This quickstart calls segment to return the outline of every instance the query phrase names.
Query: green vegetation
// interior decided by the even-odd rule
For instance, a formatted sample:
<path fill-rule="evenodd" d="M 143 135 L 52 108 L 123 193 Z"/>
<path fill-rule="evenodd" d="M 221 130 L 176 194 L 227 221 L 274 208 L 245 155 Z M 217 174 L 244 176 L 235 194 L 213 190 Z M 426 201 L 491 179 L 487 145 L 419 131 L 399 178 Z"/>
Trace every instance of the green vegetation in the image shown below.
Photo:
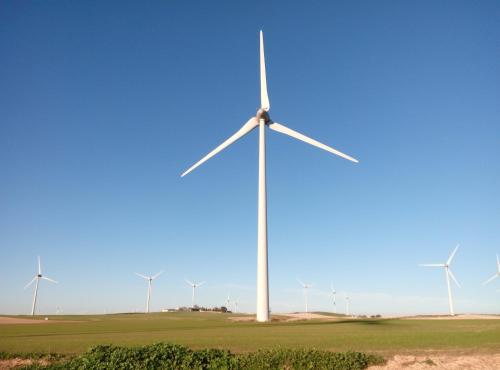
<path fill-rule="evenodd" d="M 147 369 L 201 369 L 304 369 L 361 370 L 372 364 L 381 364 L 385 362 L 380 356 L 363 354 L 358 352 L 337 353 L 315 350 L 299 350 L 281 349 L 260 351 L 253 353 L 235 355 L 226 350 L 216 349 L 192 350 L 187 347 L 173 344 L 160 343 L 149 345 L 129 348 L 114 346 L 98 346 L 93 348 L 81 355 L 72 359 L 55 362 L 46 366 L 36 364 L 26 367 L 33 369 L 73 370 L 86 369 L 120 369 L 124 370 Z"/>
<path fill-rule="evenodd" d="M 185 345 L 192 349 L 215 348 L 231 351 L 235 353 L 251 352 L 279 347 L 291 349 L 314 348 L 321 350 L 342 352 L 351 350 L 388 355 L 409 353 L 414 354 L 423 353 L 429 350 L 453 352 L 497 352 L 500 347 L 500 320 L 438 320 L 367 319 L 361 320 L 341 319 L 337 321 L 321 321 L 317 320 L 288 322 L 278 321 L 269 323 L 241 322 L 229 320 L 236 315 L 212 313 L 187 313 L 128 314 L 95 316 L 49 316 L 49 323 L 0 325 L 0 351 L 11 353 L 30 352 L 68 354 L 79 354 L 96 345 L 116 345 L 128 347 L 163 342 Z"/>

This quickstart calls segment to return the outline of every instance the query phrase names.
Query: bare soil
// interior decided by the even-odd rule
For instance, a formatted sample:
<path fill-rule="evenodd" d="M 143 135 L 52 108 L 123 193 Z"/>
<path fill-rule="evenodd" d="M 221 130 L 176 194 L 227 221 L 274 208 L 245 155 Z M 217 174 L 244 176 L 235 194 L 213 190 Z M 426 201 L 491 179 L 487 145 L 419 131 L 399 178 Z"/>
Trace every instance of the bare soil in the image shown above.
<path fill-rule="evenodd" d="M 5 370 L 17 368 L 23 366 L 23 367 L 37 363 L 40 365 L 45 366 L 49 364 L 46 360 L 37 360 L 27 359 L 13 358 L 15 359 L 1 360 L 0 361 L 0 370 Z"/>
<path fill-rule="evenodd" d="M 0 325 L 19 324 L 43 324 L 51 322 L 50 320 L 35 319 L 21 318 L 8 317 L 0 316 Z"/>
<path fill-rule="evenodd" d="M 477 370 L 500 370 L 500 354 L 489 354 L 467 355 L 437 354 L 439 355 L 411 356 L 413 355 L 397 355 L 389 359 L 386 365 L 376 366 L 372 366 L 367 369 L 372 370 L 387 370 L 406 369 L 411 370 L 434 369 L 460 370 L 464 369 Z"/>

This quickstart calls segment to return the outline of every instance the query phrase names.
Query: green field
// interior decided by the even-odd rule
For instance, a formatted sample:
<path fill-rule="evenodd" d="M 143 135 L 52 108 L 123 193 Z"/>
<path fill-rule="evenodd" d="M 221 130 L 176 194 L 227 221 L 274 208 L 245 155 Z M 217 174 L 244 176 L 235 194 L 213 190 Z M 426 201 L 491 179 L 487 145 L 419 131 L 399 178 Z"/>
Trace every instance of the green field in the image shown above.
<path fill-rule="evenodd" d="M 325 321 L 316 320 L 292 322 L 275 322 L 263 324 L 252 322 L 232 322 L 229 314 L 203 313 L 153 313 L 149 314 L 128 314 L 97 316 L 49 316 L 49 324 L 16 324 L 0 325 L 0 351 L 13 353 L 40 352 L 46 353 L 51 352 L 69 354 L 83 352 L 91 346 L 99 344 L 112 344 L 129 346 L 159 342 L 169 342 L 186 345 L 192 348 L 222 348 L 237 352 L 254 351 L 263 348 L 274 348 L 279 346 L 289 348 L 314 348 L 335 351 L 350 350 L 379 353 L 385 356 L 404 353 L 455 352 L 459 353 L 498 352 L 500 348 L 500 320 L 420 320 L 380 319 Z"/>

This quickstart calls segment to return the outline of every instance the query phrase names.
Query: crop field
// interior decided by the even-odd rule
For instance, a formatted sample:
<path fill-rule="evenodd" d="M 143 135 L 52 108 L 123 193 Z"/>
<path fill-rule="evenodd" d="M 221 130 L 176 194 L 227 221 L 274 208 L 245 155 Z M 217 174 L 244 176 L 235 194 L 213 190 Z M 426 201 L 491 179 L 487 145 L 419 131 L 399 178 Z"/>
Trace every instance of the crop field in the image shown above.
<path fill-rule="evenodd" d="M 441 319 L 426 320 L 414 319 L 354 319 L 340 318 L 334 321 L 315 320 L 293 321 L 275 321 L 264 324 L 247 321 L 233 321 L 234 317 L 242 315 L 207 313 L 178 313 L 127 314 L 80 316 L 48 316 L 48 322 L 36 317 L 35 323 L 9 324 L 0 325 L 0 351 L 11 353 L 39 352 L 43 353 L 80 354 L 93 345 L 108 344 L 131 346 L 163 342 L 185 345 L 191 348 L 216 348 L 227 349 L 237 353 L 269 348 L 313 348 L 332 351 L 344 351 L 349 350 L 376 353 L 386 356 L 409 353 L 455 353 L 459 354 L 498 353 L 500 346 L 500 320 L 476 319 L 451 320 Z"/>

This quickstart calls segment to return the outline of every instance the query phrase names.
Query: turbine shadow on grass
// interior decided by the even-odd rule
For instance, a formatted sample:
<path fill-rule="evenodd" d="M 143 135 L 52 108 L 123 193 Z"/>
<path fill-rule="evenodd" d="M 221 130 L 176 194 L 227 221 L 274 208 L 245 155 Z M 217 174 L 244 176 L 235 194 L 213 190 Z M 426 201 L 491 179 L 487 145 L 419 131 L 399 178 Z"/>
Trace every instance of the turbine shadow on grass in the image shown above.
<path fill-rule="evenodd" d="M 291 326 L 309 325 L 316 326 L 320 325 L 322 326 L 331 325 L 354 324 L 373 326 L 392 325 L 391 320 L 385 319 L 387 320 L 374 319 L 376 320 L 364 319 L 345 319 L 347 320 L 329 321 L 324 320 L 310 321 L 299 321 L 279 323 L 284 325 Z"/>

